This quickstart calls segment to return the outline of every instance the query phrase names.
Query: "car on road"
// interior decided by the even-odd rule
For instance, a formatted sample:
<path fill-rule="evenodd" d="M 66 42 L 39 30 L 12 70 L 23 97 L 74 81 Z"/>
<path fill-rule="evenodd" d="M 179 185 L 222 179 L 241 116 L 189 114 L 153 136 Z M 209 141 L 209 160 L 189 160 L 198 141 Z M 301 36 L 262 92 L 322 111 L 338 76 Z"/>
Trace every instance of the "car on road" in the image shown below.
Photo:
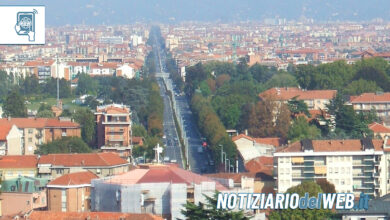
<path fill-rule="evenodd" d="M 163 160 L 166 164 L 167 163 L 171 160 L 170 159 L 167 155 L 166 158 L 165 156 Z"/>
<path fill-rule="evenodd" d="M 177 163 L 177 160 L 173 159 L 169 161 L 172 163 Z"/>

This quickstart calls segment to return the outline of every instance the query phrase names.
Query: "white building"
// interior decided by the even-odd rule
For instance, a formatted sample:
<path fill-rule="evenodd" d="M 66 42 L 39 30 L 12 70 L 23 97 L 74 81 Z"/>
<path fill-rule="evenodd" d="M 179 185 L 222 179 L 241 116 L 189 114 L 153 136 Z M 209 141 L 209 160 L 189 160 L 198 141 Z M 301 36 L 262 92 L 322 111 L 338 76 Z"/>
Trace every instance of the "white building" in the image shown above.
<path fill-rule="evenodd" d="M 389 186 L 389 158 L 390 147 L 385 139 L 385 143 L 381 140 L 372 140 L 367 138 L 360 140 L 305 140 L 296 142 L 281 150 L 274 153 L 275 173 L 276 183 L 278 192 L 284 192 L 289 188 L 298 185 L 305 180 L 312 180 L 325 179 L 334 184 L 337 192 L 352 192 L 358 195 L 362 192 L 374 196 L 381 196 L 390 193 Z"/>

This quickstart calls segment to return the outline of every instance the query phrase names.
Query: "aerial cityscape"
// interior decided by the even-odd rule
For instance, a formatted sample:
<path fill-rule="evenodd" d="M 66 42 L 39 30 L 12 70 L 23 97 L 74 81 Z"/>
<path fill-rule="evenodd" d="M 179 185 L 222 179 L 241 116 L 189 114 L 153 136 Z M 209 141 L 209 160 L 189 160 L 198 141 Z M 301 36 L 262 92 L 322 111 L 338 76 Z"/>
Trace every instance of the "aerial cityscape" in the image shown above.
<path fill-rule="evenodd" d="M 376 0 L 371 4 L 363 1 L 335 0 L 324 1 L 314 0 L 285 2 L 280 0 L 267 3 L 250 0 L 223 2 L 158 0 L 126 2 L 97 0 L 89 1 L 51 1 L 22 2 L 45 7 L 44 44 L 32 42 L 39 37 L 38 17 L 43 12 L 17 12 L 15 30 L 18 35 L 27 35 L 25 44 L 8 44 L 0 42 L 0 219 L 133 219 L 137 220 L 158 219 L 342 219 L 390 219 L 390 31 L 389 2 Z M 5 1 L 0 8 L 15 5 L 14 1 Z M 327 209 L 326 195 L 335 196 Z"/>

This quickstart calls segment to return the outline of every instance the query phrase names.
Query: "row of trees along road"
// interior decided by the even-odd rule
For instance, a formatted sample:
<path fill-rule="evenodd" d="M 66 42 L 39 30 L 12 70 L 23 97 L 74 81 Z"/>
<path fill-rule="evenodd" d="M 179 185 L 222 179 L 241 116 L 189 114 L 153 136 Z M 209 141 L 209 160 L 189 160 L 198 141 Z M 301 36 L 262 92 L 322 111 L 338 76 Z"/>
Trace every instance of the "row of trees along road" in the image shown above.
<path fill-rule="evenodd" d="M 240 131 L 248 130 L 250 135 L 257 137 L 266 137 L 275 136 L 294 141 L 309 138 L 357 138 L 373 135 L 366 125 L 379 119 L 375 117 L 375 111 L 361 114 L 354 112 L 351 106 L 343 105 L 350 95 L 356 95 L 365 92 L 390 91 L 390 65 L 385 60 L 378 58 L 363 59 L 353 64 L 348 64 L 344 61 L 337 61 L 330 64 L 289 66 L 286 72 L 275 68 L 256 64 L 248 67 L 246 58 L 240 58 L 237 64 L 227 62 L 213 61 L 194 65 L 186 68 L 186 81 L 183 82 L 176 68 L 170 68 L 171 78 L 180 84 L 179 88 L 186 93 L 191 100 L 191 107 L 198 119 L 200 130 L 210 143 L 213 150 L 217 155 L 219 150 L 218 146 L 223 139 L 222 130 L 229 129 L 236 129 Z M 326 126 L 319 125 L 318 120 L 306 121 L 301 118 L 303 114 L 310 117 L 306 104 L 296 99 L 280 106 L 277 116 L 273 116 L 274 103 L 266 100 L 259 100 L 258 94 L 272 87 L 299 87 L 306 89 L 334 89 L 338 91 L 338 96 L 334 98 L 328 107 L 330 113 L 336 116 L 336 131 L 330 131 L 329 126 L 335 122 L 328 121 Z M 175 64 L 174 59 L 167 59 L 167 67 Z M 213 119 L 209 122 L 210 115 L 216 115 L 219 120 Z M 206 125 L 212 128 L 205 129 Z"/>

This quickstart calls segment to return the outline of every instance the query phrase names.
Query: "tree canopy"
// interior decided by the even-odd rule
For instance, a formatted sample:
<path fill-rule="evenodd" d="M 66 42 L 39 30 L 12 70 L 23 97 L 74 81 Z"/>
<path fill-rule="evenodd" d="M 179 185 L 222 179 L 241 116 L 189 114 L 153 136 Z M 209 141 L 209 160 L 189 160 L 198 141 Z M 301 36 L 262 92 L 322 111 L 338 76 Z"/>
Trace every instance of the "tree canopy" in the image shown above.
<path fill-rule="evenodd" d="M 88 146 L 81 138 L 77 137 L 62 137 L 64 138 L 54 140 L 54 141 L 44 144 L 40 145 L 38 148 L 35 152 L 35 154 L 46 155 L 44 154 L 65 153 L 88 153 L 93 151 L 88 147 Z"/>

